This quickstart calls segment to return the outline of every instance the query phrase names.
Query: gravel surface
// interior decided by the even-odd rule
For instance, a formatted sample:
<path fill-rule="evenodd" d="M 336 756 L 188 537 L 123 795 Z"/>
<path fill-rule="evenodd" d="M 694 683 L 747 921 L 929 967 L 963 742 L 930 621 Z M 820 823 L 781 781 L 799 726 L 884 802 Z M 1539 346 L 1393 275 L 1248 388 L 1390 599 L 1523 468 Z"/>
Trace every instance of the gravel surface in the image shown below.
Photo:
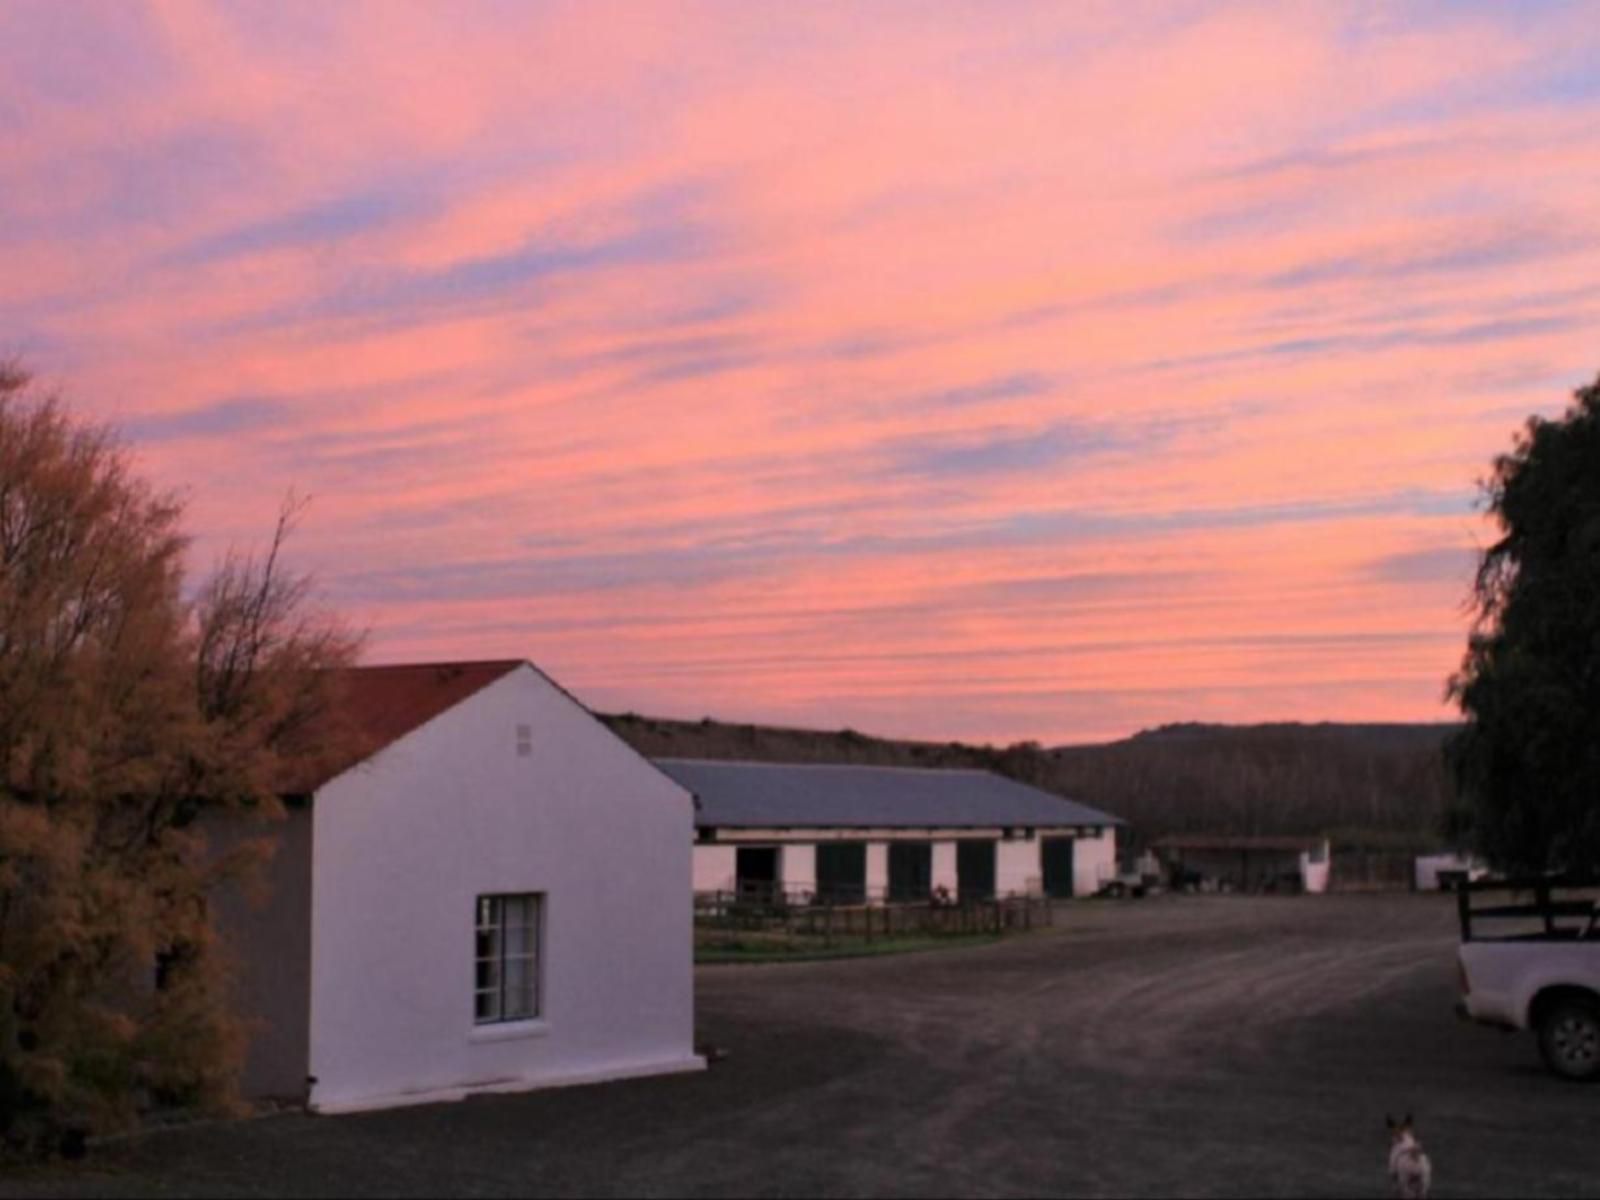
<path fill-rule="evenodd" d="M 1284 898 L 1190 897 L 1066 905 L 1053 932 L 987 946 L 899 957 L 758 967 L 706 967 L 697 972 L 700 1035 L 731 1052 L 708 1073 L 335 1118 L 293 1115 L 156 1133 L 100 1148 L 85 1167 L 27 1171 L 0 1179 L 0 1195 L 116 1195 L 1008 1195 L 1387 1196 L 1385 1113 L 1411 1111 L 1434 1165 L 1436 1197 L 1600 1195 L 1600 1088 L 1565 1083 L 1543 1073 L 1531 1037 L 1500 1034 L 1456 1021 L 1453 908 L 1445 897 L 1395 895 Z"/>

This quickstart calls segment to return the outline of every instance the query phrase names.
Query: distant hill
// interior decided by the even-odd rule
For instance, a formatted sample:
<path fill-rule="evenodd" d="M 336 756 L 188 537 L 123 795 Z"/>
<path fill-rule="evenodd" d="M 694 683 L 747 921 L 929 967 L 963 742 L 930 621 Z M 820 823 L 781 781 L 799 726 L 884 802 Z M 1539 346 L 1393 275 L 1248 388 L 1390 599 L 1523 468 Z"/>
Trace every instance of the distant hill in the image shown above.
<path fill-rule="evenodd" d="M 1456 723 L 1348 723 L 1326 722 L 1310 723 L 1288 722 L 1233 725 L 1187 722 L 1164 725 L 1135 733 L 1127 741 L 1222 738 L 1252 738 L 1278 735 L 1309 740 L 1321 739 L 1396 746 L 1432 745 L 1459 727 Z"/>
<path fill-rule="evenodd" d="M 1169 726 L 1103 745 L 1061 747 L 1045 752 L 1050 763 L 1038 778 L 1060 793 L 1098 796 L 1100 804 L 1133 822 L 1144 839 L 1171 833 L 1239 833 L 1329 834 L 1349 845 L 1435 845 L 1452 793 L 1442 750 L 1455 725 L 1325 724 L 1199 725 Z"/>
<path fill-rule="evenodd" d="M 670 720 L 629 713 L 600 718 L 644 755 L 794 762 L 836 762 L 993 770 L 1127 818 L 1135 845 L 1169 833 L 1329 834 L 1348 844 L 1418 846 L 1434 844 L 1451 794 L 1442 758 L 1443 743 L 1456 726 L 1445 724 L 1270 724 L 1235 726 L 1189 723 L 1163 726 L 1111 743 L 1044 748 L 1035 743 L 996 746 L 876 738 L 852 730 L 826 731 L 719 722 Z"/>

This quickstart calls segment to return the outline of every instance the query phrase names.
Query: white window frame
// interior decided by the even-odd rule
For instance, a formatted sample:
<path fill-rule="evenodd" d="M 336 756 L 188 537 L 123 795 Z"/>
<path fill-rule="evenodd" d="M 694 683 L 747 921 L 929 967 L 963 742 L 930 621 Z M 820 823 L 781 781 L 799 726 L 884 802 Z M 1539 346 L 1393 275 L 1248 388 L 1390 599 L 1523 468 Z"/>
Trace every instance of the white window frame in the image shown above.
<path fill-rule="evenodd" d="M 542 1018 L 544 919 L 546 903 L 545 893 L 481 893 L 474 901 L 473 1026 L 479 1030 L 536 1022 Z"/>

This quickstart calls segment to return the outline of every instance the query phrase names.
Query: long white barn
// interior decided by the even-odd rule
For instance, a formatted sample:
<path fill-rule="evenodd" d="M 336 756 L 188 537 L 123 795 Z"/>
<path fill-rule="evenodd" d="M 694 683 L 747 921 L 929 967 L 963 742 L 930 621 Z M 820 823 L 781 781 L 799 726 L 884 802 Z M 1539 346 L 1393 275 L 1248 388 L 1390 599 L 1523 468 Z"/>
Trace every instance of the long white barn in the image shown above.
<path fill-rule="evenodd" d="M 769 892 L 848 903 L 921 900 L 941 891 L 956 900 L 1027 894 L 1063 897 L 1091 895 L 1115 870 L 1117 817 L 989 772 L 828 764 L 784 764 L 665 758 L 656 764 L 697 798 L 694 890 L 746 894 Z"/>

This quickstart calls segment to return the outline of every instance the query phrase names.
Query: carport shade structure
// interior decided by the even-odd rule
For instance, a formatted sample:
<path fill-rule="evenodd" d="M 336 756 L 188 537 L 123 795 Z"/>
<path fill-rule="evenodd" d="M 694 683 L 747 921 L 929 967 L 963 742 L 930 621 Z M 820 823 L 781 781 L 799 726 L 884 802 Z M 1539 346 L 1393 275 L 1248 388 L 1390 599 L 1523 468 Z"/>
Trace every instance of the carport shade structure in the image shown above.
<path fill-rule="evenodd" d="M 1178 874 L 1188 869 L 1227 880 L 1235 886 L 1247 888 L 1276 885 L 1289 876 L 1297 877 L 1301 888 L 1308 891 L 1325 890 L 1329 845 L 1327 838 L 1306 836 L 1188 834 L 1167 836 L 1152 842 L 1150 848 Z M 1314 871 L 1313 864 L 1322 864 L 1324 869 L 1316 881 L 1307 877 Z"/>
<path fill-rule="evenodd" d="M 1114 868 L 1116 817 L 1081 803 L 985 771 L 806 763 L 800 764 L 663 758 L 655 764 L 697 797 L 696 890 L 702 892 L 778 888 L 784 891 L 910 900 L 941 890 L 971 896 L 1044 891 L 1058 896 L 1091 893 Z M 862 846 L 864 854 L 846 854 L 832 847 Z"/>

